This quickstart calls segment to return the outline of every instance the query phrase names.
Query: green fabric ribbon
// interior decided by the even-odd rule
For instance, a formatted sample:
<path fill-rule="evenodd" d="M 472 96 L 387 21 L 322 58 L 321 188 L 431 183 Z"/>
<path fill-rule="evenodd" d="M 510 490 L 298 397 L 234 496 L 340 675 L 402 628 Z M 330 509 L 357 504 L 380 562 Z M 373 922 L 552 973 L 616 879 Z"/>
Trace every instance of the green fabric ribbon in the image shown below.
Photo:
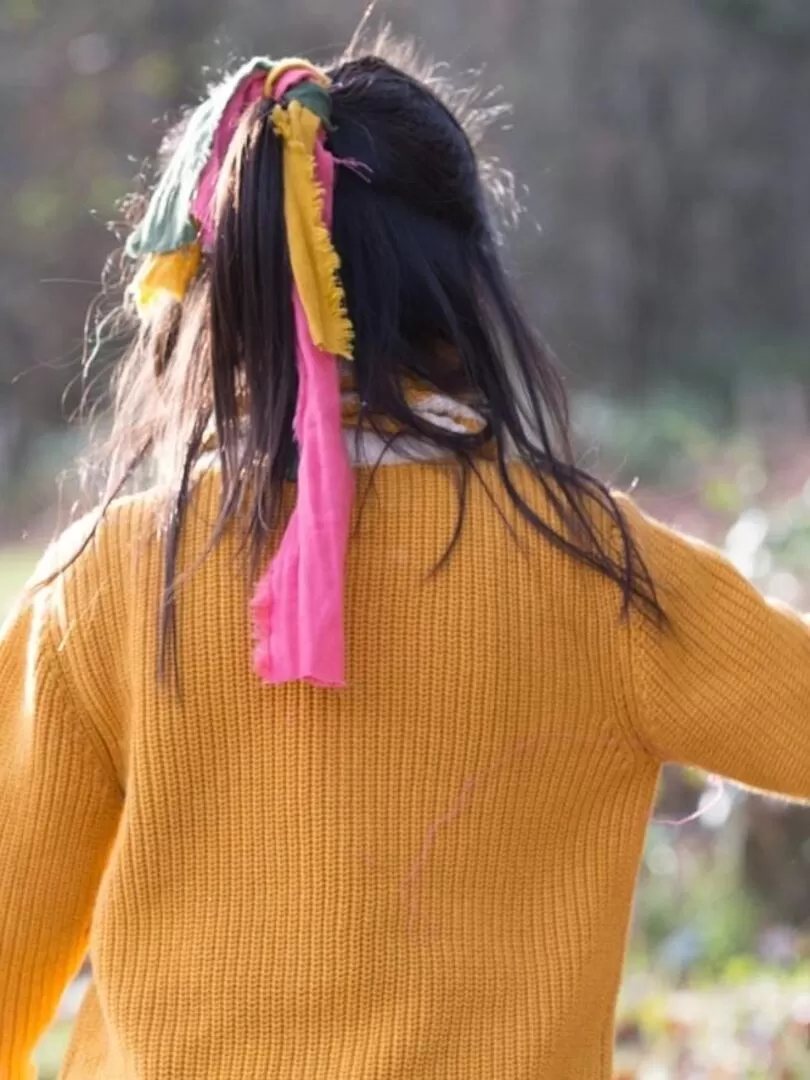
<path fill-rule="evenodd" d="M 211 154 L 216 133 L 230 102 L 244 81 L 259 70 L 271 71 L 275 62 L 269 58 L 259 57 L 250 60 L 215 88 L 211 94 L 192 114 L 180 141 L 151 199 L 144 218 L 126 241 L 126 254 L 133 259 L 148 254 L 164 254 L 176 251 L 194 242 L 197 237 L 197 227 L 189 213 L 201 178 Z M 326 129 L 331 130 L 331 97 L 325 88 L 313 82 L 303 82 L 289 90 L 285 97 L 290 100 L 297 100 L 320 119 Z"/>
<path fill-rule="evenodd" d="M 272 69 L 273 61 L 268 58 L 254 58 L 220 84 L 192 115 L 162 178 L 153 195 L 144 218 L 127 240 L 126 254 L 133 258 L 148 254 L 171 253 L 195 241 L 198 229 L 189 214 L 199 181 L 211 154 L 215 133 L 232 98 L 244 80 L 258 70 Z"/>
<path fill-rule="evenodd" d="M 294 86 L 284 95 L 286 99 L 299 101 L 302 106 L 317 116 L 326 130 L 333 131 L 334 127 L 331 123 L 332 99 L 327 88 L 316 83 L 307 81 Z"/>

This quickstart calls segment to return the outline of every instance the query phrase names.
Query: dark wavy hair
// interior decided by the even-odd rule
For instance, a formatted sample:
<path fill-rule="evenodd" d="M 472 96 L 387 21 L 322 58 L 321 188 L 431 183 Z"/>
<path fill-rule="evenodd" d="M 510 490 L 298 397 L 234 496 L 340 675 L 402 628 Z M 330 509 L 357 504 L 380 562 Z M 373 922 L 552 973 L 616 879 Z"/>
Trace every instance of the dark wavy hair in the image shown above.
<path fill-rule="evenodd" d="M 636 604 L 652 617 L 661 617 L 654 586 L 611 490 L 576 464 L 570 442 L 566 396 L 554 360 L 526 320 L 500 259 L 491 198 L 509 190 L 503 173 L 481 161 L 475 148 L 487 115 L 468 95 L 448 96 L 443 80 L 430 71 L 417 73 L 412 50 L 392 50 L 390 39 L 365 52 L 356 50 L 330 69 L 333 129 L 327 138 L 333 155 L 356 164 L 339 168 L 334 209 L 334 237 L 355 337 L 354 375 L 367 424 L 387 417 L 403 435 L 425 441 L 456 459 L 459 471 L 459 534 L 469 482 L 483 481 L 479 465 L 483 445 L 493 445 L 500 481 L 516 509 L 547 541 L 617 584 L 625 611 Z M 185 301 L 140 324 L 117 375 L 111 439 L 104 452 L 106 487 L 99 516 L 148 462 L 169 494 L 165 544 L 165 593 L 162 611 L 162 661 L 174 640 L 177 555 L 195 468 L 213 428 L 222 475 L 222 499 L 211 547 L 233 521 L 242 527 L 245 541 L 258 553 L 277 521 L 283 489 L 297 458 L 293 430 L 297 383 L 291 276 L 282 206 L 281 145 L 270 120 L 271 103 L 259 102 L 246 115 L 236 134 L 218 193 L 217 242 Z M 474 405 L 486 420 L 483 434 L 453 433 L 432 426 L 410 408 L 402 386 L 407 376 Z M 529 467 L 546 496 L 556 525 L 538 515 L 519 492 L 512 467 L 516 460 Z M 613 523 L 619 544 L 605 534 L 605 515 Z"/>

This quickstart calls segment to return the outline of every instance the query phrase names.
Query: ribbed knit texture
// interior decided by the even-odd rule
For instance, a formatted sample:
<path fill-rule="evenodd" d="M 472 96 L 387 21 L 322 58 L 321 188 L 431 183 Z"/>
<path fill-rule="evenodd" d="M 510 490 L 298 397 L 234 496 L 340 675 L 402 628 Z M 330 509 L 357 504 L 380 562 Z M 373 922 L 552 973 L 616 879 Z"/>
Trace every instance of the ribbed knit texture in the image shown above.
<path fill-rule="evenodd" d="M 617 992 L 637 869 L 661 761 L 689 762 L 759 787 L 810 798 L 810 636 L 799 619 L 769 607 L 719 556 L 652 523 L 624 503 L 672 623 L 664 632 L 637 616 L 623 624 L 615 587 L 550 547 L 507 509 L 513 537 L 478 484 L 472 486 L 463 538 L 444 570 L 431 575 L 456 526 L 457 496 L 447 465 L 401 465 L 380 470 L 350 547 L 347 606 L 349 690 L 263 686 L 251 672 L 250 579 L 231 535 L 182 587 L 179 604 L 181 696 L 154 679 L 162 560 L 148 497 L 119 504 L 75 567 L 8 622 L 0 648 L 0 1078 L 30 1077 L 30 1054 L 89 945 L 96 973 L 64 1070 L 72 1080 L 609 1080 Z M 203 550 L 218 499 L 218 478 L 210 472 L 199 484 L 182 546 L 182 569 L 192 571 Z M 520 484 L 544 514 L 544 503 L 525 477 Z"/>

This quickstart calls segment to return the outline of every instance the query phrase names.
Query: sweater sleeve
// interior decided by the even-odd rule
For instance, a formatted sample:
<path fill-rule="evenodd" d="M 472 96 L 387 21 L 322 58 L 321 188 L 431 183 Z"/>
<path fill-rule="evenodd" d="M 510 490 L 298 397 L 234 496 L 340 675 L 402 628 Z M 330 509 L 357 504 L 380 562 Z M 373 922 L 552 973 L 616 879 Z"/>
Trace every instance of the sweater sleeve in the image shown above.
<path fill-rule="evenodd" d="M 659 628 L 636 612 L 632 618 L 633 676 L 636 689 L 637 724 L 640 737 L 659 760 L 696 766 L 753 788 L 803 800 L 810 799 L 810 629 L 797 614 L 767 600 L 715 549 L 684 537 L 647 518 L 629 503 L 627 513 L 669 624 Z"/>
<path fill-rule="evenodd" d="M 64 990 L 84 958 L 95 897 L 115 833 L 120 810 L 120 791 L 91 727 L 66 684 L 60 655 L 63 633 L 52 590 L 47 588 L 19 608 L 0 634 L 0 1075 L 7 1080 L 27 1080 L 35 1075 L 30 1057 L 51 1020 Z"/>

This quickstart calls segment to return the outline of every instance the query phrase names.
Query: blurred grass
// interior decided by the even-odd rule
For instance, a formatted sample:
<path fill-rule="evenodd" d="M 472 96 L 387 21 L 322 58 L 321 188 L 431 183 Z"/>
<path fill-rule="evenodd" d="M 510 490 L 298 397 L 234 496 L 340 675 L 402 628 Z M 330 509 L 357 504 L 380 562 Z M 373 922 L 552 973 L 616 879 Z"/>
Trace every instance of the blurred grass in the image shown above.
<path fill-rule="evenodd" d="M 39 1080 L 56 1080 L 62 1060 L 67 1049 L 70 1033 L 69 1025 L 58 1025 L 44 1039 L 37 1054 L 37 1064 L 39 1072 Z"/>
<path fill-rule="evenodd" d="M 37 554 L 35 550 L 21 546 L 8 548 L 0 550 L 0 619 L 2 619 L 18 596 L 35 568 L 37 560 Z"/>

